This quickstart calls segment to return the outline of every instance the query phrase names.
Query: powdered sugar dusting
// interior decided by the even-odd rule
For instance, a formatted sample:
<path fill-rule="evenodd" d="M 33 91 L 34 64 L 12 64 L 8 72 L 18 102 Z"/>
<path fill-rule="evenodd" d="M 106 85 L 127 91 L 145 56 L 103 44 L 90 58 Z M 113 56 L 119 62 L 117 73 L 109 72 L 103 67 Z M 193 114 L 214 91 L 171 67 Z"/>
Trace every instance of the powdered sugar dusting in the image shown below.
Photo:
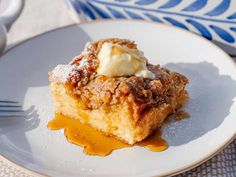
<path fill-rule="evenodd" d="M 84 49 L 81 54 L 82 55 L 85 57 L 92 51 L 93 47 L 92 43 L 91 42 L 87 42 L 84 47 Z"/>
<path fill-rule="evenodd" d="M 91 51 L 93 47 L 91 43 L 89 42 L 87 42 L 85 46 L 84 51 L 78 56 L 74 57 L 74 59 L 67 65 L 59 65 L 54 68 L 53 71 L 50 72 L 50 81 L 65 83 L 68 82 L 69 78 L 72 78 L 72 82 L 73 80 L 73 76 L 78 76 L 79 70 L 83 70 L 83 72 L 86 72 L 86 67 L 89 67 L 88 56 Z"/>
<path fill-rule="evenodd" d="M 50 74 L 50 80 L 53 81 L 65 83 L 68 81 L 69 77 L 77 73 L 75 72 L 78 71 L 80 69 L 79 66 L 73 65 L 57 65 L 52 71 Z"/>
<path fill-rule="evenodd" d="M 79 64 L 78 68 L 81 69 L 81 68 L 89 65 L 88 60 L 86 59 L 82 59 Z"/>
<path fill-rule="evenodd" d="M 88 61 L 89 55 L 93 50 L 94 49 L 92 43 L 88 42 L 85 45 L 84 49 L 81 54 L 73 58 L 73 59 L 69 64 L 73 65 L 74 64 L 78 65 L 78 62 L 80 67 L 80 68 L 86 65 L 88 65 L 87 59 Z"/>

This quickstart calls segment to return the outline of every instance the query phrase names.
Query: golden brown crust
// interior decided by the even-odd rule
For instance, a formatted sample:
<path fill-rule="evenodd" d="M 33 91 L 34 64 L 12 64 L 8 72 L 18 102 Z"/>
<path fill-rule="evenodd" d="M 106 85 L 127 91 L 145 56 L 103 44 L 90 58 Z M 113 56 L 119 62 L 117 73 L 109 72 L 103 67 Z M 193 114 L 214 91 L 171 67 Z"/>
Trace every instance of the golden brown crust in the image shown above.
<path fill-rule="evenodd" d="M 147 111 L 148 110 L 153 107 L 159 108 L 164 104 L 169 104 L 174 112 L 176 107 L 176 102 L 174 98 L 183 90 L 188 81 L 187 77 L 175 72 L 171 72 L 168 70 L 159 66 L 148 64 L 147 68 L 155 74 L 156 78 L 152 80 L 134 76 L 126 77 L 114 77 L 98 76 L 96 73 L 96 69 L 98 68 L 99 62 L 97 55 L 101 47 L 104 42 L 110 42 L 122 45 L 125 45 L 130 48 L 137 48 L 136 44 L 131 41 L 113 38 L 98 41 L 87 45 L 84 52 L 73 60 L 69 65 L 74 66 L 78 66 L 78 68 L 74 70 L 74 72 L 71 76 L 69 72 L 67 81 L 64 83 L 72 96 L 79 98 L 83 101 L 86 106 L 86 109 L 97 109 L 101 107 L 105 108 L 113 105 L 128 102 L 134 118 L 136 122 L 140 121 Z M 53 78 L 53 71 L 50 75 L 50 80 L 53 82 L 59 82 Z M 80 65 L 86 61 L 86 65 Z"/>

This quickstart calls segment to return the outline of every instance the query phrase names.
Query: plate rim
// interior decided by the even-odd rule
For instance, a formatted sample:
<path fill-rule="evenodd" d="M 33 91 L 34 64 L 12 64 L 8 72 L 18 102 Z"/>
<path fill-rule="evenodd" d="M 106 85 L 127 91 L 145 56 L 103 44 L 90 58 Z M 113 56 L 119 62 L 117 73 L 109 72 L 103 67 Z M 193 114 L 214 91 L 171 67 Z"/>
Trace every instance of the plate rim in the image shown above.
<path fill-rule="evenodd" d="M 80 26 L 99 23 L 106 22 L 110 23 L 115 22 L 125 22 L 129 21 L 131 22 L 148 23 L 153 24 L 158 26 L 162 26 L 170 28 L 184 32 L 190 34 L 191 36 L 203 41 L 224 55 L 231 63 L 236 69 L 236 64 L 234 60 L 222 49 L 212 42 L 201 36 L 189 31 L 185 30 L 181 28 L 166 24 L 149 21 L 141 19 L 96 19 L 96 20 L 77 23 L 75 23 L 50 30 L 29 38 L 23 41 L 16 44 L 12 47 L 6 50 L 5 52 L 0 55 L 0 59 L 1 61 L 2 57 L 6 55 L 13 50 L 18 47 L 32 40 L 47 34 L 52 33 L 55 31 L 64 29 L 75 26 Z M 151 174 L 153 171 L 149 173 L 150 174 L 148 175 L 161 176 L 171 176 L 179 174 L 192 169 L 211 159 L 213 157 L 219 153 L 231 143 L 236 137 L 236 130 L 233 135 L 227 139 L 225 141 L 219 148 L 202 158 L 197 161 L 178 169 L 174 170 L 170 170 L 169 172 L 165 173 L 159 175 Z M 11 167 L 15 167 L 16 169 L 20 169 L 26 171 L 24 172 L 29 172 L 29 175 L 38 175 L 41 177 L 48 177 L 48 175 L 30 169 L 24 166 L 9 159 L 5 156 L 1 154 L 0 155 L 0 163 L 2 159 L 2 161 L 12 165 Z"/>

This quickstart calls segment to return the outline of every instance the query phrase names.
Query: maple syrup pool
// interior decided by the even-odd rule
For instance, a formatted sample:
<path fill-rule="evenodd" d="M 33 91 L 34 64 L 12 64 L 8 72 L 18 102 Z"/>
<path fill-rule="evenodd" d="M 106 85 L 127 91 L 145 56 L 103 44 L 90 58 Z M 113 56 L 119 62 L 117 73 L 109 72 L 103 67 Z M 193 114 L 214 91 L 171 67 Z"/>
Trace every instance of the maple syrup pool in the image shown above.
<path fill-rule="evenodd" d="M 83 123 L 78 120 L 70 118 L 71 117 L 64 116 L 60 114 L 56 114 L 54 119 L 49 122 L 48 124 L 48 128 L 52 130 L 57 130 L 64 129 L 64 133 L 68 141 L 71 143 L 84 147 L 84 154 L 103 156 L 109 155 L 113 150 L 129 147 L 132 147 L 132 145 L 127 144 L 115 138 L 110 136 L 106 136 L 101 132 L 100 132 L 86 124 Z M 161 131 L 158 129 L 155 131 L 149 136 L 142 141 L 134 144 L 135 145 L 141 146 L 148 149 L 152 151 L 159 152 L 164 150 L 168 148 L 168 144 L 167 143 L 161 136 Z"/>

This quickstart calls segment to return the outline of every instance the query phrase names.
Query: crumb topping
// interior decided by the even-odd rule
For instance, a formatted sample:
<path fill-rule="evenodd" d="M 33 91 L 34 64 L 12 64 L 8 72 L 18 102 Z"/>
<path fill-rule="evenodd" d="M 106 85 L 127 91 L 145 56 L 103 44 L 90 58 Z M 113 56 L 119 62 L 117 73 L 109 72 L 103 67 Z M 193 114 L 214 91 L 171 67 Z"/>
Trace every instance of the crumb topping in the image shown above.
<path fill-rule="evenodd" d="M 58 65 L 49 73 L 50 79 L 51 81 L 55 81 L 65 83 L 67 82 L 69 78 L 76 76 L 80 73 L 76 72 L 79 70 L 79 67 L 74 65 Z"/>
<path fill-rule="evenodd" d="M 174 115 L 175 115 L 175 119 L 178 121 L 184 119 L 186 119 L 190 117 L 189 113 L 182 110 L 177 111 Z"/>
<path fill-rule="evenodd" d="M 68 65 L 59 65 L 50 72 L 49 73 L 49 80 L 53 82 L 67 83 L 70 82 L 75 86 L 77 85 L 80 86 L 86 85 L 88 83 L 84 81 L 87 80 L 92 79 L 97 75 L 96 71 L 99 65 L 99 61 L 97 56 L 101 48 L 104 43 L 108 42 L 116 44 L 123 45 L 130 48 L 136 49 L 138 47 L 134 43 L 133 41 L 117 39 L 118 38 L 114 38 L 110 39 L 107 39 L 94 42 L 90 43 L 91 42 L 86 42 L 83 52 L 79 55 L 74 58 Z M 64 75 L 62 74 L 64 71 Z"/>
<path fill-rule="evenodd" d="M 70 89 L 67 90 L 73 90 L 71 94 L 81 98 L 86 104 L 87 109 L 95 109 L 103 106 L 107 106 L 123 102 L 127 100 L 136 104 L 138 113 L 144 112 L 152 106 L 159 106 L 163 104 L 175 104 L 171 98 L 176 97 L 176 88 L 180 92 L 184 90 L 185 85 L 188 83 L 188 79 L 184 76 L 178 73 L 170 71 L 157 65 L 147 64 L 147 68 L 153 73 L 155 74 L 155 79 L 149 79 L 133 76 L 109 77 L 97 75 L 96 71 L 99 65 L 99 61 L 97 57 L 103 43 L 108 42 L 126 46 L 135 49 L 137 48 L 136 44 L 132 41 L 113 38 L 111 39 L 102 40 L 86 44 L 83 52 L 72 60 L 68 65 L 58 65 L 54 70 L 49 73 L 49 78 L 51 82 L 61 83 L 67 85 Z"/>

